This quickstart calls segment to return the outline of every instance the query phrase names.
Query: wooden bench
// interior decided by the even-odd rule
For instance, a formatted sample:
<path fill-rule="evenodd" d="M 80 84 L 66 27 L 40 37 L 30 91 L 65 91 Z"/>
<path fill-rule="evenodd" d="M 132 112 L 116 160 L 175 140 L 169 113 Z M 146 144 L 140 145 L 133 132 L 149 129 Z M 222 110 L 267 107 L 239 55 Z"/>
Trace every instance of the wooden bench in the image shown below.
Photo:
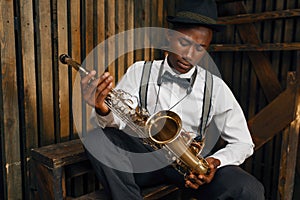
<path fill-rule="evenodd" d="M 31 170 L 33 178 L 35 182 L 38 196 L 36 199 L 42 199 L 44 200 L 49 199 L 53 200 L 70 199 L 107 199 L 102 189 L 93 191 L 78 197 L 71 196 L 68 190 L 67 184 L 72 178 L 93 172 L 91 165 L 86 155 L 80 139 L 70 141 L 37 148 L 31 150 L 31 156 L 33 165 Z M 164 198 L 170 195 L 174 195 L 179 189 L 173 185 L 161 185 L 153 188 L 146 188 L 142 190 L 143 197 L 148 200 Z"/>

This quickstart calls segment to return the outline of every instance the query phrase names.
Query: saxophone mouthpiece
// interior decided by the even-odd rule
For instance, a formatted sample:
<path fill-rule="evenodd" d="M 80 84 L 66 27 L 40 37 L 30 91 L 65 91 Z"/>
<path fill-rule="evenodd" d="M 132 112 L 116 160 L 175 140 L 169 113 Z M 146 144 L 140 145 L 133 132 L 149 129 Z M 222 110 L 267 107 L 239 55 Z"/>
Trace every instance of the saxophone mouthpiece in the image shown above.
<path fill-rule="evenodd" d="M 69 55 L 65 54 L 61 54 L 59 58 L 59 59 L 63 64 L 67 64 L 67 63 L 66 59 L 71 58 Z"/>

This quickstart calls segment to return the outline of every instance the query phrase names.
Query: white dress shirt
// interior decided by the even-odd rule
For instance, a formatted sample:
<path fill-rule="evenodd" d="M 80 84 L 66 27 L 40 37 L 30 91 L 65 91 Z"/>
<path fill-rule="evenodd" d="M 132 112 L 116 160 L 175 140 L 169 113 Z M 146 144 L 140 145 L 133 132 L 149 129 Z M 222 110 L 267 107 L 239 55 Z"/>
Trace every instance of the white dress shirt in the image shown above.
<path fill-rule="evenodd" d="M 220 135 L 228 144 L 222 149 L 209 156 L 219 159 L 222 164 L 218 167 L 229 165 L 239 165 L 244 162 L 246 158 L 252 155 L 254 146 L 247 125 L 243 112 L 241 108 L 227 85 L 218 76 L 213 76 L 213 86 L 211 108 L 208 120 L 208 124 L 213 121 L 217 128 L 214 132 L 209 132 L 206 134 L 216 134 L 212 137 L 205 136 L 208 138 L 215 138 Z M 168 64 L 167 60 L 165 60 L 163 70 L 166 70 L 173 74 L 182 78 L 190 78 L 197 66 L 197 73 L 195 82 L 191 93 L 187 95 L 186 90 L 175 83 L 167 82 L 163 82 L 160 87 L 160 92 L 157 80 L 162 60 L 153 62 L 148 88 L 147 103 L 147 108 L 150 114 L 154 113 L 161 110 L 166 110 L 170 109 L 179 115 L 182 121 L 182 126 L 186 132 L 192 132 L 196 134 L 201 120 L 203 97 L 205 82 L 205 75 L 206 71 L 197 65 L 185 74 L 177 74 Z M 144 61 L 134 63 L 129 69 L 117 85 L 115 89 L 121 89 L 139 98 L 139 89 L 141 80 Z M 125 128 L 126 124 L 111 112 L 106 116 L 100 116 L 93 110 L 91 118 L 93 124 L 103 127 L 115 127 L 121 129 Z"/>

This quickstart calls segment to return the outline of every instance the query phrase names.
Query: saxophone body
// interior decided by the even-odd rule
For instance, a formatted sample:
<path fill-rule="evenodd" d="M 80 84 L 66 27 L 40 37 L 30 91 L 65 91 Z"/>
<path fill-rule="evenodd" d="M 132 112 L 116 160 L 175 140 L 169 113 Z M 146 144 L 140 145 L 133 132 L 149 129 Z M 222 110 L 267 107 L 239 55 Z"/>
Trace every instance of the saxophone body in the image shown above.
<path fill-rule="evenodd" d="M 189 174 L 190 172 L 198 174 L 209 174 L 210 172 L 209 165 L 205 159 L 200 156 L 202 148 L 183 128 L 181 119 L 175 112 L 168 110 L 163 110 L 151 115 L 143 108 L 134 105 L 134 101 L 138 98 L 122 90 L 118 90 L 112 89 L 105 100 L 106 104 L 114 114 L 118 116 L 131 129 L 138 135 L 144 143 L 151 146 L 155 150 L 162 148 L 166 150 L 166 159 L 171 160 L 174 168 L 182 174 L 185 175 Z M 66 54 L 62 54 L 60 57 L 60 61 L 64 64 L 70 65 L 75 69 L 80 72 L 81 76 L 86 76 L 89 72 Z"/>

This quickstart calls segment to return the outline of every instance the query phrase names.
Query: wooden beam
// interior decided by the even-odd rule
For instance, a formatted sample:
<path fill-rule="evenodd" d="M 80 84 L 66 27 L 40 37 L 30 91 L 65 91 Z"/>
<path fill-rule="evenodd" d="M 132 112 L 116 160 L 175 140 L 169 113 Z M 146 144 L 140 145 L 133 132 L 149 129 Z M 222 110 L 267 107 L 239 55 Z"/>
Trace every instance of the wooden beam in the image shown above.
<path fill-rule="evenodd" d="M 208 51 L 213 52 L 221 52 L 240 51 L 283 51 L 300 50 L 300 42 L 295 42 L 291 43 L 271 43 L 251 44 L 211 44 L 208 50 Z"/>
<path fill-rule="evenodd" d="M 1 159 L 3 159 L 3 179 L 5 180 L 4 185 L 4 194 L 0 194 L 6 199 L 23 199 L 22 190 L 22 179 L 21 181 L 22 174 L 20 152 L 20 133 L 21 135 L 19 111 L 17 81 L 16 58 L 16 40 L 15 29 L 14 6 L 14 1 L 0 1 L 0 44 L 0 55 L 1 83 L 0 87 L 2 103 L 1 108 L 2 113 L 0 115 L 0 126 L 4 125 L 0 129 L 1 138 L 3 139 L 4 146 L 1 146 Z"/>
<path fill-rule="evenodd" d="M 267 57 L 263 54 L 260 52 L 248 52 L 248 55 L 257 76 L 259 80 L 266 98 L 268 102 L 270 102 L 278 96 L 282 91 L 282 89 L 279 81 L 276 74 L 272 68 L 271 63 Z M 261 42 L 255 28 L 253 24 L 242 24 L 238 26 L 238 30 L 241 38 L 244 43 L 254 44 L 258 45 L 262 43 Z M 234 4 L 236 4 L 235 8 L 233 12 L 237 12 L 234 14 L 245 13 L 246 13 L 246 9 L 244 4 L 241 2 L 237 2 Z"/>
<path fill-rule="evenodd" d="M 297 156 L 297 152 L 299 139 L 300 117 L 299 118 L 300 110 L 300 60 L 299 55 L 300 57 L 300 51 L 298 51 L 298 64 L 296 73 L 289 73 L 288 80 L 290 82 L 296 82 L 295 100 L 294 107 L 294 115 L 295 119 L 290 125 L 283 133 L 281 151 L 281 155 L 278 186 L 279 195 L 279 199 L 283 199 L 292 200 L 293 196 L 294 180 L 296 166 Z"/>
<path fill-rule="evenodd" d="M 292 122 L 290 126 L 286 128 L 283 132 L 281 151 L 280 162 L 278 188 L 279 195 L 279 199 L 292 200 L 293 196 L 294 180 L 296 163 L 298 143 L 299 137 L 299 126 L 300 120 L 298 119 L 297 119 Z"/>
<path fill-rule="evenodd" d="M 259 112 L 258 114 L 248 121 L 249 130 L 250 130 L 253 140 L 255 144 L 255 148 L 256 150 L 263 146 L 263 145 L 269 141 L 278 133 L 289 125 L 294 119 L 294 107 L 295 91 L 296 87 L 293 85 L 287 89 L 282 93 L 274 100 Z"/>
<path fill-rule="evenodd" d="M 272 20 L 286 18 L 296 17 L 300 16 L 300 9 L 287 9 L 289 10 L 274 11 L 270 11 L 261 13 L 245 14 L 241 14 L 232 16 L 222 17 L 218 18 L 217 23 L 222 24 L 239 24 L 250 23 L 267 20 Z"/>

